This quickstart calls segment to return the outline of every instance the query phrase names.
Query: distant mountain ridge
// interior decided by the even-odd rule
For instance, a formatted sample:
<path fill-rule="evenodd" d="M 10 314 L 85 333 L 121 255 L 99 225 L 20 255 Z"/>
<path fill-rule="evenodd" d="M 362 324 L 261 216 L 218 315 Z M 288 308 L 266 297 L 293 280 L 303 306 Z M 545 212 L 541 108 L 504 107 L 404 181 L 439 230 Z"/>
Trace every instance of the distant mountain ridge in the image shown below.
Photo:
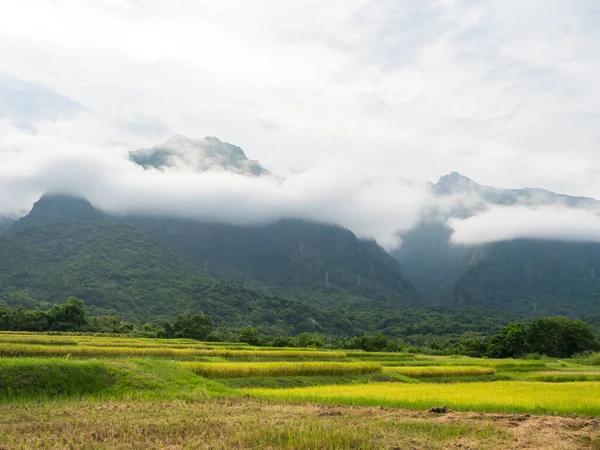
<path fill-rule="evenodd" d="M 592 198 L 565 195 L 538 188 L 504 189 L 479 184 L 467 177 L 457 172 L 453 172 L 441 177 L 436 184 L 432 185 L 434 193 L 439 196 L 446 196 L 456 194 L 473 194 L 478 196 L 483 200 L 491 204 L 506 205 L 522 204 L 523 205 L 543 205 L 561 203 L 568 206 L 587 207 L 592 207 L 600 205 L 600 201 Z"/>

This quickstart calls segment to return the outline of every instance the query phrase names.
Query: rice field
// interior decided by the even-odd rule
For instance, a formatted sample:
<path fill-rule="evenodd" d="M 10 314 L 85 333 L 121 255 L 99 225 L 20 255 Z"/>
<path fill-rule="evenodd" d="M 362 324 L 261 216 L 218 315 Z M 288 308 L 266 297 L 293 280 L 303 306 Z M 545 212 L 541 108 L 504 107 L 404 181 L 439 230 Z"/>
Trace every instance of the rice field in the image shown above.
<path fill-rule="evenodd" d="M 93 426 L 75 412 L 64 413 L 74 404 L 97 415 L 108 402 L 117 402 L 124 414 L 130 408 L 161 411 L 166 404 L 174 411 L 186 411 L 174 425 L 181 440 L 185 430 L 195 429 L 196 424 L 188 422 L 195 405 L 221 405 L 222 418 L 212 424 L 228 430 L 218 441 L 243 448 L 380 448 L 419 448 L 489 448 L 516 448 L 512 428 L 501 429 L 486 422 L 462 429 L 464 420 L 470 420 L 469 412 L 501 414 L 522 414 L 545 415 L 542 423 L 549 424 L 547 416 L 600 417 L 600 374 L 595 357 L 566 360 L 546 358 L 535 360 L 471 358 L 460 356 L 437 356 L 403 353 L 324 350 L 309 348 L 254 347 L 246 344 L 202 342 L 186 339 L 162 339 L 101 335 L 10 333 L 0 332 L 0 410 L 14 408 L 9 422 L 3 423 L 0 415 L 0 448 L 10 435 L 9 448 L 68 448 L 70 445 L 44 442 L 50 431 L 37 435 L 34 426 L 27 432 L 39 441 L 28 441 L 20 420 L 49 422 L 56 419 L 57 431 L 70 416 L 53 419 L 52 411 L 63 408 L 61 414 L 71 414 L 78 424 L 89 423 L 74 439 L 70 447 L 79 448 Z M 600 448 L 600 423 L 581 420 L 577 426 L 565 425 L 573 434 L 571 448 Z M 456 427 L 444 428 L 427 411 L 435 406 L 448 406 L 455 414 L 465 414 Z M 239 428 L 228 422 L 231 413 L 246 408 L 248 404 L 247 438 L 241 438 Z M 154 431 L 163 430 L 156 442 L 175 448 L 186 446 L 164 430 L 158 417 Z M 285 420 L 278 411 L 303 411 L 280 430 L 282 435 L 269 435 Z M 526 439 L 523 448 L 552 448 L 554 430 L 548 426 L 549 439 L 536 446 Z M 199 434 L 187 446 L 221 448 L 204 440 L 207 436 Z M 383 411 L 381 420 L 369 421 L 369 428 L 359 426 L 375 411 Z M 265 410 L 273 410 L 272 421 L 268 427 L 261 418 Z M 394 421 L 397 414 L 404 414 L 412 421 L 407 425 Z M 583 429 L 590 430 L 585 441 L 573 437 Z M 109 440 L 110 430 L 105 426 L 98 433 Z M 112 448 L 128 448 L 116 437 Z M 314 414 L 304 422 L 301 414 Z M 330 447 L 319 445 L 320 441 L 332 443 Z M 128 433 L 115 424 L 124 437 Z M 352 430 L 339 431 L 344 425 Z M 77 429 L 74 421 L 69 430 Z"/>
<path fill-rule="evenodd" d="M 347 355 L 343 352 L 290 351 L 280 350 L 258 350 L 202 349 L 169 347 L 165 346 L 153 347 L 100 346 L 82 345 L 67 345 L 17 344 L 11 343 L 4 345 L 0 345 L 0 357 L 18 357 L 22 356 L 51 357 L 71 356 L 76 357 L 160 357 L 176 359 L 190 359 L 206 357 L 219 357 L 235 359 L 345 359 Z"/>
<path fill-rule="evenodd" d="M 453 409 L 463 411 L 510 412 L 561 415 L 578 414 L 589 416 L 600 416 L 600 382 L 542 383 L 526 381 L 499 381 L 495 382 L 452 384 L 422 383 L 418 384 L 384 383 L 365 385 L 323 386 L 289 389 L 252 389 L 244 390 L 247 394 L 264 398 L 343 405 L 362 406 L 383 406 L 426 410 L 433 407 L 443 405 Z"/>
<path fill-rule="evenodd" d="M 298 376 L 328 376 L 351 375 L 361 375 L 381 372 L 382 368 L 379 364 L 366 362 L 358 363 L 346 362 L 266 362 L 244 363 L 229 362 L 221 363 L 207 363 L 183 362 L 182 366 L 201 376 L 209 378 L 239 378 L 260 376 L 265 377 Z"/>

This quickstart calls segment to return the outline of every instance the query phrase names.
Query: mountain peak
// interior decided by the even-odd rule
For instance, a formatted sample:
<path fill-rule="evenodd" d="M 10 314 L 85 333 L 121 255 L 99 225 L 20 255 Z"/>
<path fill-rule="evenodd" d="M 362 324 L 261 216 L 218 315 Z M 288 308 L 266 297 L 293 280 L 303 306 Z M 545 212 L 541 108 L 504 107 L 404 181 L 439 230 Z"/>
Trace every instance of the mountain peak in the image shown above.
<path fill-rule="evenodd" d="M 161 170 L 191 171 L 199 173 L 214 170 L 227 171 L 243 175 L 258 176 L 271 174 L 257 161 L 249 160 L 240 147 L 224 142 L 217 138 L 211 136 L 196 140 L 177 134 L 172 137 L 162 144 L 148 149 L 140 149 L 130 152 L 129 157 L 131 161 L 146 168 L 155 168 Z"/>
<path fill-rule="evenodd" d="M 73 196 L 64 194 L 46 193 L 34 204 L 29 214 L 15 222 L 12 229 L 18 229 L 47 223 L 76 220 L 100 220 L 104 218 L 103 214 L 95 209 L 89 201 L 81 197 Z"/>
<path fill-rule="evenodd" d="M 467 192 L 475 189 L 480 186 L 469 178 L 455 171 L 443 176 L 442 176 L 434 186 L 434 189 L 437 194 L 448 195 L 460 192 Z"/>

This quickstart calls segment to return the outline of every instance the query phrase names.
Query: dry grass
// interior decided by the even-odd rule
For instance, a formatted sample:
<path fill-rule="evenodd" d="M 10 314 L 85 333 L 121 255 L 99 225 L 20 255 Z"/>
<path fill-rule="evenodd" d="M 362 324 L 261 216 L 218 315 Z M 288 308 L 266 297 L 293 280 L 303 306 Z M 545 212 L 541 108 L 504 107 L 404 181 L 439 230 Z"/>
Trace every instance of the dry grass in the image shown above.
<path fill-rule="evenodd" d="M 381 371 L 381 366 L 376 363 L 350 363 L 328 362 L 292 362 L 238 363 L 234 362 L 218 363 L 200 363 L 190 362 L 188 363 L 182 363 L 183 367 L 191 370 L 198 375 L 210 378 L 240 378 L 260 376 L 267 377 L 292 376 L 327 376 L 354 375 L 376 373 Z"/>
<path fill-rule="evenodd" d="M 50 448 L 58 450 L 79 448 L 94 449 L 265 449 L 362 449 L 366 450 L 417 449 L 541 449 L 548 450 L 597 449 L 600 424 L 597 420 L 521 415 L 455 413 L 439 416 L 424 412 L 386 409 L 274 404 L 250 399 L 222 399 L 189 403 L 180 401 L 158 402 L 111 401 L 102 403 L 86 402 L 28 405 L 7 405 L 0 409 L 0 449 L 31 449 Z"/>
<path fill-rule="evenodd" d="M 218 400 L 198 403 L 170 402 L 148 403 L 110 402 L 102 404 L 84 403 L 28 406 L 13 405 L 0 411 L 0 434 L 4 447 L 12 449 L 52 448 L 57 450 L 78 448 L 163 449 L 201 448 L 206 449 L 387 449 L 401 448 L 424 449 L 460 448 L 500 448 L 512 439 L 511 433 L 497 428 L 486 421 L 474 421 L 470 424 L 456 423 L 440 423 L 415 417 L 392 416 L 382 410 L 372 415 L 366 411 L 275 405 L 249 400 Z"/>

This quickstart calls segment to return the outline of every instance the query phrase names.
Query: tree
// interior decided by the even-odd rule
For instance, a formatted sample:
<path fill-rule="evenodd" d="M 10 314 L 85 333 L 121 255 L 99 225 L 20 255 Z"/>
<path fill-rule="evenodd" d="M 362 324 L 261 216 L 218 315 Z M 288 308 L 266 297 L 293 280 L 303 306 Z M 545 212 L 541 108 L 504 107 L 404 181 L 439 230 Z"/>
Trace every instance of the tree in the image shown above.
<path fill-rule="evenodd" d="M 294 338 L 294 342 L 296 347 L 314 347 L 319 348 L 324 346 L 324 337 L 317 333 L 313 333 L 303 332 Z"/>
<path fill-rule="evenodd" d="M 250 325 L 248 325 L 240 334 L 238 338 L 239 342 L 242 342 L 247 343 L 250 345 L 258 345 L 259 343 L 259 339 L 254 328 Z"/>
<path fill-rule="evenodd" d="M 593 333 L 587 324 L 579 320 L 574 321 L 561 317 L 549 317 L 547 318 L 539 318 L 527 323 L 515 323 L 507 326 L 491 337 L 487 345 L 487 355 L 491 357 L 515 357 L 522 356 L 528 353 L 537 353 L 554 357 L 568 357 L 580 352 L 597 350 L 599 346 Z"/>
<path fill-rule="evenodd" d="M 527 325 L 522 323 L 513 323 L 499 330 L 497 334 L 493 335 L 487 345 L 487 355 L 491 357 L 502 358 L 520 356 L 530 352 L 528 342 L 528 334 Z"/>
<path fill-rule="evenodd" d="M 531 352 L 543 354 L 556 357 L 568 357 L 576 353 L 585 351 L 598 349 L 598 344 L 593 333 L 587 324 L 579 320 L 574 321 L 561 317 L 549 317 L 536 319 L 529 323 L 529 327 L 528 334 Z"/>
<path fill-rule="evenodd" d="M 487 348 L 486 343 L 481 339 L 476 337 L 470 336 L 472 337 L 466 337 L 462 339 L 455 346 L 452 350 L 456 353 L 473 357 L 479 357 L 483 356 L 486 352 Z M 438 345 L 439 349 L 442 350 L 444 349 L 442 345 Z"/>
<path fill-rule="evenodd" d="M 176 337 L 189 338 L 199 340 L 205 340 L 213 330 L 213 322 L 211 316 L 198 314 L 193 314 L 189 313 L 179 314 L 173 324 L 173 330 Z"/>
<path fill-rule="evenodd" d="M 272 346 L 277 347 L 290 347 L 294 345 L 294 343 L 293 339 L 287 336 L 280 334 L 273 339 L 273 340 L 271 344 Z"/>
<path fill-rule="evenodd" d="M 84 328 L 87 323 L 83 300 L 71 296 L 66 303 L 62 305 L 55 305 L 48 312 L 48 321 L 51 329 L 58 331 L 78 331 Z"/>

